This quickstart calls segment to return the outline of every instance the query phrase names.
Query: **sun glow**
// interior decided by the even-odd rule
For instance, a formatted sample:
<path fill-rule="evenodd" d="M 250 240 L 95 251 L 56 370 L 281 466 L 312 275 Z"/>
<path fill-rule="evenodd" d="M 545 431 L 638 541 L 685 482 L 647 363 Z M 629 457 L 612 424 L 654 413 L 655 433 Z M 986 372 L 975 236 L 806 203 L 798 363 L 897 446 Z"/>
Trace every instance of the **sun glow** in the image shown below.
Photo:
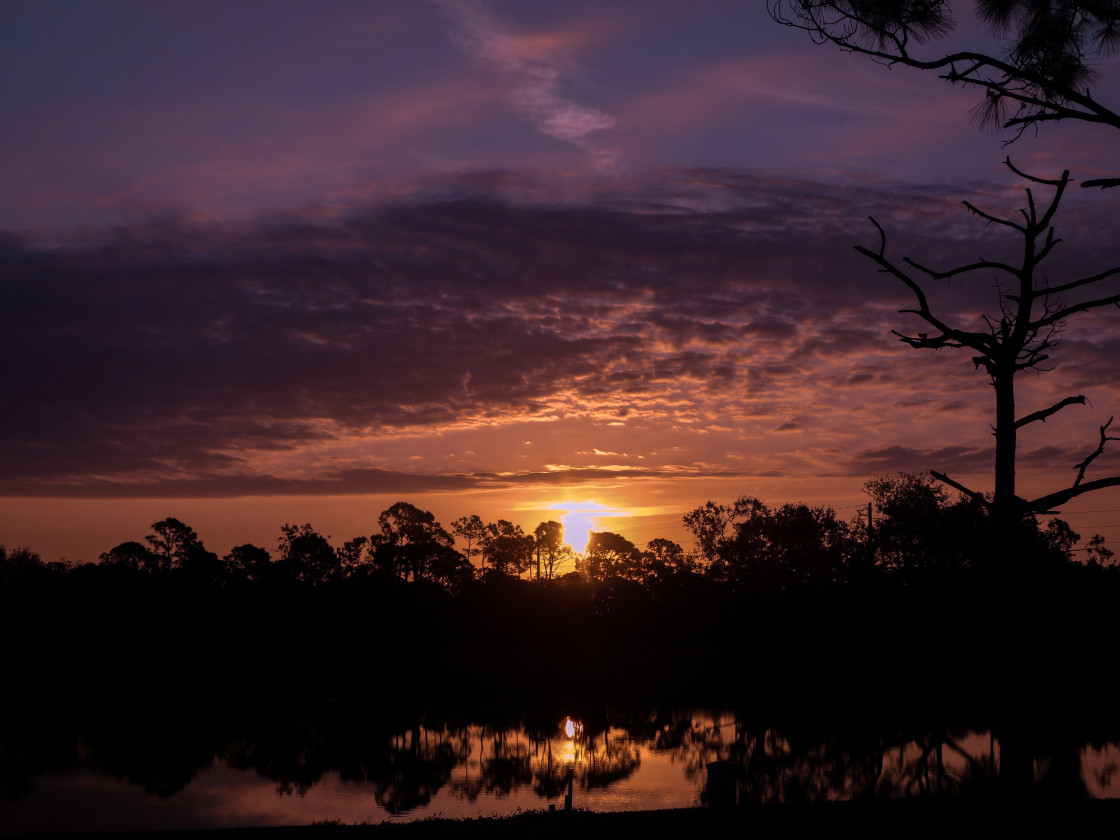
<path fill-rule="evenodd" d="M 585 554 L 592 530 L 605 530 L 599 523 L 601 519 L 634 515 L 631 511 L 608 507 L 597 502 L 589 500 L 580 502 L 571 501 L 554 503 L 550 508 L 561 513 L 560 520 L 564 528 L 564 538 L 574 551 L 580 554 Z"/>

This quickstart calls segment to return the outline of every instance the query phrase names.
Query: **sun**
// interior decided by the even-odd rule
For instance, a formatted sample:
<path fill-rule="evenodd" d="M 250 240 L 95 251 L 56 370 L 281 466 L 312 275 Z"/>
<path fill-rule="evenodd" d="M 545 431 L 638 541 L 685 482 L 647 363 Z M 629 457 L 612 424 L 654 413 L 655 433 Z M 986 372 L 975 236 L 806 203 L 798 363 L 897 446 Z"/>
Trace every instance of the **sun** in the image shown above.
<path fill-rule="evenodd" d="M 598 520 L 605 518 L 630 515 L 628 511 L 609 507 L 588 499 L 587 501 L 565 501 L 552 504 L 551 509 L 561 512 L 559 519 L 564 528 L 564 538 L 574 551 L 580 554 L 586 553 L 591 531 L 603 529 Z"/>
<path fill-rule="evenodd" d="M 585 512 L 581 511 L 571 511 L 561 516 L 561 522 L 564 527 L 564 538 L 574 551 L 581 554 L 585 553 L 591 532 L 595 527 L 594 519 Z"/>

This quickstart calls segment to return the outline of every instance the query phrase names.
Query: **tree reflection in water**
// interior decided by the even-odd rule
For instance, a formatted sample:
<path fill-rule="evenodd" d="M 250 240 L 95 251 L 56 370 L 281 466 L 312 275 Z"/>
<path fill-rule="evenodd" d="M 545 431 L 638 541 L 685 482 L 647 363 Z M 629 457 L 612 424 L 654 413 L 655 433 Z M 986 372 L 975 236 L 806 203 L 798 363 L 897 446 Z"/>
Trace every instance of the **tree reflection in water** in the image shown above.
<path fill-rule="evenodd" d="M 604 715 L 566 731 L 567 718 L 507 719 L 497 724 L 429 719 L 404 722 L 336 710 L 242 727 L 182 729 L 154 723 L 132 738 L 113 728 L 65 735 L 47 728 L 40 742 L 27 728 L 0 730 L 0 791 L 13 802 L 69 773 L 92 772 L 120 780 L 165 800 L 186 791 L 198 776 L 216 766 L 249 771 L 275 784 L 277 814 L 284 812 L 284 799 L 304 796 L 331 776 L 355 786 L 354 795 L 379 806 L 388 817 L 413 817 L 448 806 L 448 802 L 485 803 L 500 811 L 502 798 L 518 796 L 517 807 L 536 802 L 541 808 L 564 797 L 571 777 L 578 806 L 626 808 L 631 796 L 645 797 L 640 807 L 665 807 L 645 789 L 641 771 L 647 762 L 653 776 L 676 767 L 676 782 L 662 774 L 657 783 L 673 787 L 674 805 L 703 804 L 707 765 L 715 760 L 732 763 L 740 804 L 795 803 L 845 799 L 912 798 L 992 793 L 996 788 L 1000 757 L 999 733 L 980 727 L 927 727 L 768 725 L 746 714 L 661 710 L 652 713 Z M 1028 743 L 1037 793 L 1067 799 L 1114 794 L 1119 739 L 1116 732 L 1095 732 L 1091 738 L 1064 731 L 1032 735 Z"/>
<path fill-rule="evenodd" d="M 654 749 L 670 751 L 689 779 L 703 778 L 706 765 L 717 760 L 731 762 L 738 768 L 738 801 L 742 804 L 790 803 L 954 795 L 994 783 L 998 768 L 996 743 L 991 733 L 943 729 L 921 732 L 852 730 L 842 734 L 746 725 L 732 715 L 714 716 L 690 715 L 662 722 L 653 736 Z"/>
<path fill-rule="evenodd" d="M 459 752 L 454 741 L 443 732 L 433 732 L 418 725 L 403 736 L 397 736 L 391 749 L 389 767 L 372 780 L 375 786 L 374 800 L 391 815 L 401 814 L 429 804 L 433 796 L 451 780 L 454 769 L 458 763 Z"/>
<path fill-rule="evenodd" d="M 570 771 L 576 785 L 583 790 L 603 788 L 628 777 L 640 766 L 641 754 L 640 745 L 632 740 L 624 729 L 608 728 L 588 737 L 580 724 L 579 734 L 567 735 L 563 723 L 552 733 L 530 733 L 520 726 L 501 729 L 481 726 L 469 726 L 456 730 L 445 729 L 444 736 L 462 745 L 459 763 L 451 788 L 455 795 L 473 802 L 483 794 L 503 797 L 523 787 L 530 787 L 537 796 L 546 800 L 559 798 L 566 792 Z"/>
<path fill-rule="evenodd" d="M 998 765 L 994 737 L 965 729 L 915 733 L 855 731 L 838 734 L 745 725 L 732 714 L 708 715 L 689 712 L 612 721 L 569 738 L 562 722 L 552 732 L 532 733 L 519 726 L 491 727 L 476 725 L 431 729 L 420 726 L 392 744 L 390 765 L 395 771 L 390 780 L 376 777 L 378 803 L 394 814 L 429 803 L 434 793 L 449 782 L 453 796 L 472 802 L 486 796 L 501 798 L 527 786 L 541 799 L 552 800 L 564 796 L 570 772 L 579 791 L 606 789 L 632 776 L 641 766 L 643 749 L 666 755 L 681 769 L 685 783 L 700 791 L 706 779 L 706 765 L 719 759 L 735 764 L 741 804 L 798 803 L 838 800 L 954 795 L 993 783 Z"/>

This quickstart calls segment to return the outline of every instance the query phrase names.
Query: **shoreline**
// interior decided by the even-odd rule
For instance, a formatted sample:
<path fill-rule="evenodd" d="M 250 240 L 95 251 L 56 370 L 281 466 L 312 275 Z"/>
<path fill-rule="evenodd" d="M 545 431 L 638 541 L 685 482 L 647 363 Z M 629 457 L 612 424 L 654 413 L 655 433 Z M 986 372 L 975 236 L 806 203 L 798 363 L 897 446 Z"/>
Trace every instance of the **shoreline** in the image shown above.
<path fill-rule="evenodd" d="M 1103 820 L 1120 818 L 1120 799 L 1053 800 L 1024 797 L 931 797 L 918 799 L 750 805 L 719 809 L 701 807 L 659 810 L 599 812 L 585 810 L 527 811 L 516 815 L 458 819 L 434 817 L 406 822 L 384 822 L 376 824 L 346 824 L 329 821 L 302 826 L 160 830 L 156 831 L 22 834 L 0 836 L 14 840 L 36 838 L 55 840 L 106 840 L 120 837 L 129 840 L 335 840 L 410 840 L 414 838 L 474 838 L 577 837 L 581 839 L 639 837 L 645 840 L 682 837 L 697 838 L 737 836 L 780 837 L 791 831 L 859 831 L 861 837 L 940 836 L 947 831 L 959 831 L 964 824 L 979 830 L 1038 830 L 1087 831 Z"/>

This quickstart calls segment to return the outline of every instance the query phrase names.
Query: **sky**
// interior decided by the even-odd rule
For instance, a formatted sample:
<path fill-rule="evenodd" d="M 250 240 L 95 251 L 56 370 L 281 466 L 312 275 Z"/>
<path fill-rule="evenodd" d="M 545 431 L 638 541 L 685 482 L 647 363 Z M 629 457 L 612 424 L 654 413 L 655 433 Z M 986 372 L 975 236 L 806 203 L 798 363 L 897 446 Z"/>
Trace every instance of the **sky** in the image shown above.
<path fill-rule="evenodd" d="M 962 199 L 1005 217 L 1026 206 L 1025 186 L 1001 162 L 1044 177 L 1090 178 L 1120 174 L 1115 132 L 1084 125 L 1050 125 L 1011 144 L 968 123 L 976 95 L 919 72 L 880 66 L 773 23 L 761 2 L 430 0 L 225 0 L 218 2 L 6 0 L 0 14 L 0 370 L 0 543 L 31 546 L 47 560 L 89 561 L 169 515 L 189 523 L 219 555 L 244 542 L 274 548 L 281 524 L 307 522 L 337 543 L 376 531 L 378 513 L 400 499 L 432 511 L 445 527 L 470 513 L 532 527 L 565 516 L 644 544 L 657 536 L 689 544 L 680 516 L 703 503 L 756 495 L 769 503 L 831 504 L 847 520 L 867 501 L 861 486 L 874 475 L 939 469 L 978 491 L 991 491 L 993 391 L 963 353 L 910 350 L 891 331 L 917 331 L 908 291 L 851 248 L 879 244 L 871 215 L 886 229 L 888 254 L 942 267 L 1015 254 L 1021 242 L 965 213 Z M 1090 398 L 1020 435 L 1020 489 L 1027 496 L 1067 486 L 1120 401 L 1120 317 L 1111 309 L 1071 320 L 1050 370 L 1020 379 L 1022 414 L 1077 393 Z M 1055 222 L 1061 243 L 1046 270 L 1053 283 L 1120 265 L 1120 195 L 1072 188 Z M 994 277 L 929 286 L 933 308 L 967 327 L 999 309 Z M 1104 490 L 1062 508 L 1075 529 L 1120 543 L 1120 490 Z M 1120 102 L 1120 57 L 1098 64 L 1097 99 Z M 991 47 L 965 11 L 953 44 Z M 1120 446 L 1095 461 L 1088 478 L 1120 473 Z"/>

